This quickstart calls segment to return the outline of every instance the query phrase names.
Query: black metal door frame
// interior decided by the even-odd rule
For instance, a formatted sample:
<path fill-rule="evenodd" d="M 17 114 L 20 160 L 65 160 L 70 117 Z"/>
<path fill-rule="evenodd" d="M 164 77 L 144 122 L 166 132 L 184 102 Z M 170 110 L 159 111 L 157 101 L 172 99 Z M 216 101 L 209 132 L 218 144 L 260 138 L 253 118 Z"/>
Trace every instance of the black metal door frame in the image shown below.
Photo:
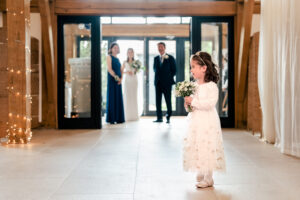
<path fill-rule="evenodd" d="M 58 50 L 58 58 L 57 81 L 58 85 L 57 92 L 58 97 L 57 101 L 58 111 L 58 127 L 61 129 L 100 129 L 102 125 L 101 120 L 101 67 L 100 62 L 101 58 L 100 49 L 101 34 L 100 29 L 100 16 L 58 16 L 57 32 L 58 36 L 57 42 Z M 63 26 L 66 24 L 79 24 L 82 23 L 91 23 L 91 118 L 65 118 L 65 72 L 64 41 L 64 31 Z"/>
<path fill-rule="evenodd" d="M 197 51 L 201 50 L 201 23 L 208 23 L 221 22 L 228 23 L 228 79 L 228 117 L 220 117 L 222 127 L 224 127 L 233 128 L 235 119 L 234 95 L 234 17 L 230 16 L 201 16 L 197 17 L 192 17 L 191 26 L 190 39 L 191 37 L 191 50 L 192 54 L 196 53 Z M 220 67 L 220 63 L 218 63 L 219 65 Z"/>

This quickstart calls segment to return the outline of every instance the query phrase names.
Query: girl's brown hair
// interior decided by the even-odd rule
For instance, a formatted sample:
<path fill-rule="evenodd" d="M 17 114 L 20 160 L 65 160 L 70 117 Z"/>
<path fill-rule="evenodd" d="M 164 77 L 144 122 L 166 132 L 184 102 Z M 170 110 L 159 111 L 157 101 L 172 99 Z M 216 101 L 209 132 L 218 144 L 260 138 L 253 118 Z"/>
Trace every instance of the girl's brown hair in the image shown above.
<path fill-rule="evenodd" d="M 207 67 L 204 79 L 205 82 L 209 82 L 212 81 L 216 83 L 217 83 L 219 79 L 219 74 L 217 70 L 217 65 L 213 63 L 211 56 L 211 55 L 206 52 L 204 52 L 198 51 L 197 53 L 192 55 L 191 58 L 191 60 L 193 60 L 197 62 L 200 66 L 204 66 L 206 65 Z"/>
<path fill-rule="evenodd" d="M 110 48 L 108 50 L 108 54 L 111 55 L 112 55 L 112 48 L 117 45 L 118 46 L 119 46 L 116 42 L 112 42 L 110 45 Z"/>

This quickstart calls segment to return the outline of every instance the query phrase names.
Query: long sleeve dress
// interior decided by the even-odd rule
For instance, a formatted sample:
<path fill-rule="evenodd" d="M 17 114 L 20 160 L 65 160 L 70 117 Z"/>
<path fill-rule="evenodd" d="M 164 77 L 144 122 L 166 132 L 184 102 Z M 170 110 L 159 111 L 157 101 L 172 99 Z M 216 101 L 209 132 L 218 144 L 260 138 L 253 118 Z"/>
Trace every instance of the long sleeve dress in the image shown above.
<path fill-rule="evenodd" d="M 225 164 L 222 135 L 220 121 L 216 108 L 216 104 L 218 100 L 218 89 L 217 85 L 213 82 L 208 82 L 203 84 L 197 84 L 195 93 L 192 95 L 193 99 L 191 105 L 193 108 L 193 112 L 190 112 L 188 116 L 188 130 L 184 139 L 183 160 L 183 164 L 184 170 L 196 172 L 201 173 L 206 173 L 211 172 L 216 170 L 225 171 Z"/>

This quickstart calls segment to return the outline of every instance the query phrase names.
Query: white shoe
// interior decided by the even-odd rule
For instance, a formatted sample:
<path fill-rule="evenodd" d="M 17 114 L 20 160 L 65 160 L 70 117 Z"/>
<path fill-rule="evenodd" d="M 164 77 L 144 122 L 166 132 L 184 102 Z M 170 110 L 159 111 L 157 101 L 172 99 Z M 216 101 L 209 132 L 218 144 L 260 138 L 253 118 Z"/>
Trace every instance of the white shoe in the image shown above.
<path fill-rule="evenodd" d="M 201 180 L 203 181 L 198 182 L 196 185 L 197 188 L 201 188 L 212 187 L 214 183 L 212 179 L 210 182 L 205 180 Z"/>

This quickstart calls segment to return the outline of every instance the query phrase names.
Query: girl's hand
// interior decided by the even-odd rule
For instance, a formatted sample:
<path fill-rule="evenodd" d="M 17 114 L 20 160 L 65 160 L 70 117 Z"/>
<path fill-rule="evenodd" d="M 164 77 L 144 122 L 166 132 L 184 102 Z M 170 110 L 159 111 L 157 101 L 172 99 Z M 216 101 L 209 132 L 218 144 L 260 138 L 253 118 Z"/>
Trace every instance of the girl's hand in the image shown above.
<path fill-rule="evenodd" d="M 186 97 L 184 97 L 185 103 L 187 105 L 191 105 L 191 103 L 193 99 L 192 97 L 188 96 Z"/>
<path fill-rule="evenodd" d="M 133 75 L 133 72 L 132 71 L 128 71 L 129 76 L 130 75 Z"/>

